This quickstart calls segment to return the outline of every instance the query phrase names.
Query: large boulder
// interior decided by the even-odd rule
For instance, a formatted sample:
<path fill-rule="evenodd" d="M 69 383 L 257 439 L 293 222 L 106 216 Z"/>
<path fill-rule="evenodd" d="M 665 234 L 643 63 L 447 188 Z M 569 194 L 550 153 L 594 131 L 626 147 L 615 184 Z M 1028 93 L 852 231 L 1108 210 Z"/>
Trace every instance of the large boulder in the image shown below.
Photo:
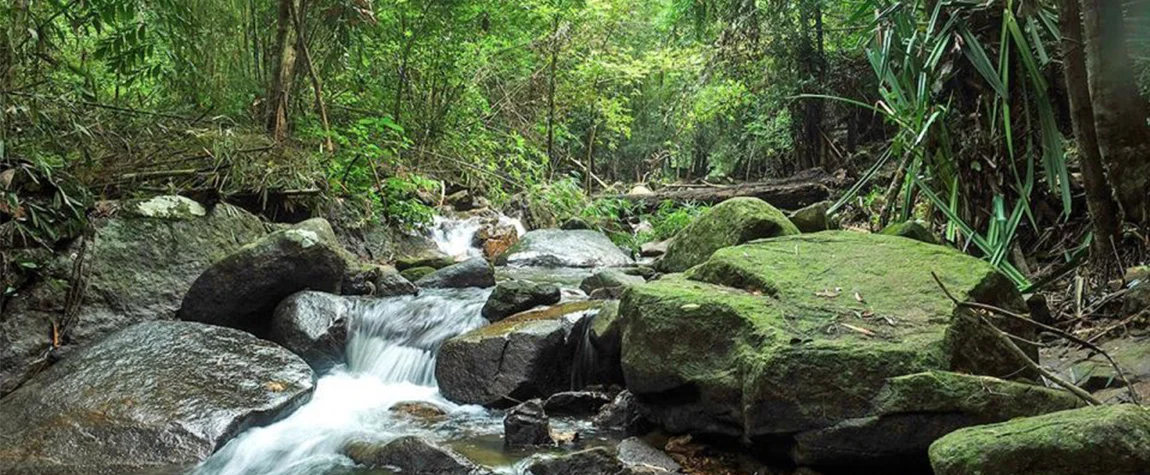
<path fill-rule="evenodd" d="M 304 359 L 312 368 L 321 373 L 344 361 L 344 351 L 347 340 L 349 323 L 353 302 L 347 298 L 321 292 L 303 291 L 292 295 L 279 304 L 274 313 L 268 339 L 281 345 Z"/>
<path fill-rule="evenodd" d="M 404 474 L 419 475 L 478 475 L 491 473 L 477 466 L 451 449 L 439 446 L 423 438 L 416 436 L 404 436 L 382 445 L 363 442 L 351 442 L 344 449 L 344 454 L 358 464 L 373 468 L 395 468 Z"/>
<path fill-rule="evenodd" d="M 498 284 L 485 304 L 482 310 L 482 315 L 488 320 L 494 322 L 501 320 L 509 316 L 540 306 L 558 304 L 562 296 L 559 288 L 550 284 L 543 284 L 524 281 L 513 280 Z"/>
<path fill-rule="evenodd" d="M 789 434 L 829 427 L 844 421 L 874 415 L 871 401 L 889 378 L 933 370 L 943 370 L 995 376 L 1029 376 L 1027 362 L 1020 361 L 965 310 L 947 298 L 930 275 L 934 271 L 956 298 L 1024 312 L 1025 306 L 1014 286 L 985 262 L 946 248 L 894 237 L 833 231 L 777 238 L 719 250 L 707 262 L 680 276 L 670 276 L 628 289 L 621 303 L 622 367 L 627 387 L 651 409 L 653 419 L 672 432 L 702 432 L 751 438 Z M 1034 338 L 1031 326 L 991 317 L 998 326 L 1023 338 Z"/>
<path fill-rule="evenodd" d="M 570 383 L 571 365 L 573 347 L 567 342 L 575 321 L 599 306 L 597 302 L 576 302 L 520 314 L 449 340 L 440 348 L 436 361 L 435 376 L 444 397 L 456 403 L 507 407 L 511 402 L 546 396 L 567 389 Z"/>
<path fill-rule="evenodd" d="M 997 424 L 967 428 L 952 433 L 935 442 L 930 448 L 930 462 L 935 474 L 942 475 L 1039 473 L 1049 475 L 1095 474 L 1099 475 L 1142 474 L 1150 467 L 1150 413 L 1144 408 L 1132 405 L 1116 405 L 1084 408 L 1013 420 Z"/>
<path fill-rule="evenodd" d="M 633 264 L 632 259 L 611 242 L 607 236 L 599 232 L 590 230 L 564 230 L 544 229 L 529 232 L 522 236 L 519 242 L 506 253 L 498 257 L 496 262 L 501 265 L 517 266 L 590 268 L 601 267 L 618 267 Z"/>
<path fill-rule="evenodd" d="M 180 319 L 243 329 L 259 335 L 266 335 L 274 309 L 282 300 L 299 291 L 312 290 L 338 294 L 349 262 L 353 260 L 337 241 L 327 221 L 319 217 L 271 234 L 247 246 L 211 266 L 197 279 L 184 298 L 179 314 Z"/>
<path fill-rule="evenodd" d="M 494 270 L 490 264 L 483 258 L 476 257 L 438 270 L 416 281 L 416 285 L 421 288 L 466 288 L 470 287 L 485 288 L 496 286 Z"/>
<path fill-rule="evenodd" d="M 799 231 L 782 212 L 764 201 L 754 198 L 735 198 L 724 202 L 712 208 L 677 233 L 658 265 L 660 272 L 681 272 L 704 262 L 716 251 L 722 248 L 733 246 L 757 239 L 798 234 Z"/>
<path fill-rule="evenodd" d="M 1084 403 L 1071 393 L 1030 384 L 1006 381 L 990 377 L 934 371 L 890 378 L 871 403 L 873 416 L 843 421 L 831 427 L 804 432 L 797 435 L 794 457 L 799 464 L 819 466 L 834 465 L 840 466 L 925 464 L 927 450 L 931 443 L 949 433 L 962 428 L 1005 421 L 1018 417 L 1027 417 L 1081 407 Z"/>
<path fill-rule="evenodd" d="M 164 321 L 138 324 L 113 335 L 66 358 L 2 400 L 0 414 L 0 474 L 104 474 L 135 473 L 148 469 L 195 464 L 205 459 L 242 430 L 272 422 L 309 400 L 315 375 L 303 360 L 278 346 L 237 330 L 195 323 Z"/>
<path fill-rule="evenodd" d="M 106 335 L 140 322 L 174 319 L 184 296 L 198 276 L 212 264 L 265 234 L 264 226 L 256 216 L 229 205 L 219 204 L 209 210 L 189 199 L 176 196 L 163 197 L 103 206 L 111 211 L 110 216 L 92 220 L 93 233 L 82 254 L 78 244 L 43 268 L 40 283 L 21 292 L 6 303 L 0 318 L 0 396 L 12 391 L 42 367 L 42 358 L 49 347 L 51 322 L 59 320 L 64 311 L 75 261 L 82 255 L 86 278 L 83 299 L 62 344 L 78 346 L 97 341 Z"/>

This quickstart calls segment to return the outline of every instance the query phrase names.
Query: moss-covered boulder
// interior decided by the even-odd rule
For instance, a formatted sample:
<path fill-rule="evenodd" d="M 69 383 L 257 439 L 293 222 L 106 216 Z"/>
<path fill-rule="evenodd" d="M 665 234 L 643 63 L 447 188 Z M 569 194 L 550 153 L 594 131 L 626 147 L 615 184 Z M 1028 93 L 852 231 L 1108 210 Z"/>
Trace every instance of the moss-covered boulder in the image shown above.
<path fill-rule="evenodd" d="M 182 319 L 247 330 L 258 335 L 266 335 L 274 309 L 282 300 L 299 291 L 310 290 L 339 294 L 348 266 L 354 259 L 337 241 L 329 224 L 323 218 L 316 218 L 271 234 L 245 247 L 214 264 L 198 277 L 184 298 L 178 315 Z"/>
<path fill-rule="evenodd" d="M 1084 408 L 1013 420 L 997 424 L 968 428 L 951 433 L 932 444 L 929 451 L 931 465 L 937 475 L 971 475 L 1014 474 L 1074 475 L 1083 474 L 1099 475 L 1142 474 L 1150 470 L 1150 410 L 1133 405 L 1117 405 Z"/>
<path fill-rule="evenodd" d="M 754 198 L 736 198 L 724 202 L 712 208 L 676 234 L 659 264 L 659 270 L 663 272 L 681 272 L 704 262 L 716 251 L 722 248 L 733 246 L 757 239 L 788 235 L 800 234 L 799 231 L 782 212 L 764 201 Z"/>
<path fill-rule="evenodd" d="M 575 302 L 523 313 L 451 339 L 444 343 L 437 355 L 435 374 L 441 393 L 449 400 L 459 403 L 506 407 L 517 401 L 546 396 L 569 388 L 573 348 L 567 341 L 576 322 L 598 306 L 599 302 Z"/>
<path fill-rule="evenodd" d="M 1021 297 L 1010 282 L 986 263 L 951 249 L 888 236 L 832 231 L 814 234 L 782 237 L 719 250 L 706 262 L 684 275 L 670 276 L 628 289 L 622 300 L 622 365 L 628 389 L 650 406 L 655 420 L 674 432 L 704 432 L 751 437 L 788 434 L 829 427 L 845 420 L 873 415 L 872 400 L 889 378 L 936 369 L 996 376 L 1026 375 L 1026 364 L 1018 360 L 969 315 L 944 296 L 931 276 L 934 271 L 956 297 L 1025 312 Z M 1032 337 L 1031 327 L 998 320 L 1000 327 L 1024 337 Z"/>
<path fill-rule="evenodd" d="M 415 282 L 429 275 L 433 274 L 437 268 L 424 266 L 425 267 L 414 267 L 406 269 L 400 272 L 400 275 L 408 281 Z"/>
<path fill-rule="evenodd" d="M 221 203 L 209 209 L 187 198 L 176 196 L 163 196 L 147 200 L 101 204 L 107 215 L 92 220 L 93 234 L 84 253 L 80 253 L 79 243 L 39 269 L 42 279 L 35 287 L 25 289 L 6 303 L 0 323 L 0 396 L 10 392 L 43 367 L 43 357 L 50 345 L 51 322 L 59 320 L 64 311 L 75 261 L 83 254 L 86 289 L 76 317 L 63 344 L 77 346 L 94 342 L 113 332 L 141 322 L 174 318 L 184 296 L 195 281 L 209 266 L 265 234 L 264 226 L 257 217 L 236 207 Z"/>
<path fill-rule="evenodd" d="M 939 244 L 940 240 L 925 224 L 919 221 L 913 220 L 900 223 L 890 224 L 879 233 L 890 236 L 897 236 L 931 244 Z"/>
<path fill-rule="evenodd" d="M 1005 421 L 1018 417 L 1033 416 L 1081 407 L 1084 402 L 1068 392 L 1025 383 L 1012 382 L 986 376 L 978 376 L 938 371 L 889 378 L 872 402 L 872 416 L 844 421 L 830 427 L 797 434 L 793 457 L 799 464 L 820 466 L 833 465 L 926 465 L 928 448 L 932 442 L 949 433 L 962 428 Z"/>
<path fill-rule="evenodd" d="M 834 205 L 832 201 L 823 201 L 800 209 L 792 213 L 788 216 L 791 222 L 803 233 L 811 233 L 834 229 L 838 229 L 838 224 L 837 219 L 829 215 L 830 208 Z"/>
<path fill-rule="evenodd" d="M 167 473 L 177 466 L 188 466 L 201 462 L 243 430 L 272 422 L 308 401 L 314 385 L 314 373 L 302 359 L 275 344 L 238 330 L 189 322 L 157 321 L 133 325 L 77 352 L 36 377 L 0 402 L 0 473 L 38 475 L 139 473 L 151 470 Z"/>

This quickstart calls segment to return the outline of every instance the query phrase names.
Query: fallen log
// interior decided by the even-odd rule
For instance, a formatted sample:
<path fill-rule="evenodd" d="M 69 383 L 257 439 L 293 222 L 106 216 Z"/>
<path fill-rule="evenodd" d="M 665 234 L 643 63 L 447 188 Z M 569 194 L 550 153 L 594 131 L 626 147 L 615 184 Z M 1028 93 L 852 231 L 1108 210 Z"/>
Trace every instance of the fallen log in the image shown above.
<path fill-rule="evenodd" d="M 711 205 L 736 197 L 752 197 L 761 199 L 781 209 L 794 210 L 829 199 L 831 195 L 830 185 L 832 178 L 822 171 L 806 171 L 789 178 L 759 182 L 720 186 L 710 186 L 670 187 L 653 193 L 608 195 L 602 197 L 621 199 L 638 203 L 648 210 L 655 209 L 665 201 L 671 201 L 679 204 L 692 203 Z"/>

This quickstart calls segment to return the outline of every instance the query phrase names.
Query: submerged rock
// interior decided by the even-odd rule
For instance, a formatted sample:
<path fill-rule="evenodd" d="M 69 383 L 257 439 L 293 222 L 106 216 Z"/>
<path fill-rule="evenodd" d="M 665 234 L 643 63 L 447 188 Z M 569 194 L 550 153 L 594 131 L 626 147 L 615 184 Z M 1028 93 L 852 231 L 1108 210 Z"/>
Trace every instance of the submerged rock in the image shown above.
<path fill-rule="evenodd" d="M 517 405 L 508 411 L 503 421 L 504 433 L 504 446 L 510 448 L 516 448 L 554 445 L 551 435 L 549 418 L 538 400 L 532 400 Z"/>
<path fill-rule="evenodd" d="M 237 330 L 188 322 L 149 322 L 133 326 L 79 351 L 39 375 L 3 400 L 0 412 L 0 474 L 133 473 L 151 468 L 200 463 L 242 430 L 272 422 L 307 401 L 313 388 L 314 373 L 303 360 L 278 346 Z"/>
<path fill-rule="evenodd" d="M 546 229 L 532 231 L 522 236 L 519 242 L 506 253 L 498 257 L 496 262 L 501 265 L 522 266 L 588 268 L 601 267 L 619 267 L 633 264 L 632 259 L 615 246 L 606 235 L 596 231 L 586 230 L 563 230 Z"/>
<path fill-rule="evenodd" d="M 444 418 L 447 414 L 445 410 L 434 404 L 423 401 L 408 401 L 396 403 L 389 408 L 390 412 L 402 414 L 417 419 L 432 421 Z"/>
<path fill-rule="evenodd" d="M 416 285 L 422 288 L 464 288 L 471 287 L 484 288 L 496 286 L 494 271 L 490 264 L 483 258 L 473 258 L 466 261 L 440 269 L 416 281 Z"/>
<path fill-rule="evenodd" d="M 268 339 L 281 345 L 304 359 L 315 371 L 322 373 L 344 361 L 344 350 L 347 342 L 351 303 L 347 298 L 320 292 L 307 291 L 294 294 L 279 304 L 274 313 Z"/>
<path fill-rule="evenodd" d="M 561 298 L 561 293 L 558 287 L 548 284 L 540 284 L 523 281 L 509 281 L 498 284 L 482 309 L 482 315 L 488 320 L 494 322 L 499 321 L 509 316 L 540 306 L 558 304 Z"/>
<path fill-rule="evenodd" d="M 930 274 L 934 271 L 957 298 L 1025 312 L 1025 306 L 1013 285 L 985 262 L 950 249 L 889 236 L 835 231 L 772 239 L 721 250 L 684 276 L 670 276 L 628 289 L 621 303 L 622 366 L 628 388 L 651 410 L 651 418 L 672 432 L 706 433 L 755 438 L 790 434 L 829 427 L 844 421 L 873 415 L 870 402 L 890 378 L 934 369 L 997 376 L 1029 375 L 1026 363 L 1018 360 L 965 311 L 945 297 Z M 998 326 L 1023 338 L 1034 338 L 1030 325 L 994 319 Z"/>
<path fill-rule="evenodd" d="M 419 475 L 477 475 L 490 473 L 450 449 L 439 446 L 423 438 L 415 436 L 404 436 L 382 445 L 363 442 L 353 442 L 344 448 L 344 453 L 358 464 L 374 468 L 397 468 L 404 474 Z"/>
<path fill-rule="evenodd" d="M 921 222 L 917 221 L 907 221 L 905 222 L 892 224 L 883 229 L 880 234 L 892 236 L 897 236 L 931 244 L 940 244 L 939 238 Z"/>
<path fill-rule="evenodd" d="M 197 279 L 185 297 L 179 312 L 180 319 L 242 329 L 261 335 L 266 333 L 276 305 L 291 294 L 304 290 L 314 290 L 338 294 L 351 256 L 337 243 L 328 221 L 317 218 L 269 235 L 214 264 Z"/>
<path fill-rule="evenodd" d="M 209 210 L 189 199 L 177 196 L 162 196 L 150 200 L 123 202 L 112 216 L 92 220 L 93 236 L 88 240 L 84 258 L 87 286 L 77 315 L 64 343 L 77 346 L 92 343 L 114 332 L 140 322 L 173 319 L 192 283 L 212 264 L 265 234 L 264 226 L 256 216 L 226 204 L 219 204 Z M 63 312 L 75 259 L 80 256 L 78 243 L 42 271 L 41 283 L 19 293 L 6 302 L 0 322 L 0 397 L 13 390 L 42 368 L 41 360 L 50 345 L 49 330 Z"/>
<path fill-rule="evenodd" d="M 512 402 L 545 396 L 567 389 L 570 383 L 572 348 L 567 341 L 574 325 L 572 319 L 598 307 L 598 302 L 577 302 L 523 313 L 451 339 L 444 343 L 437 356 L 435 374 L 443 396 L 456 403 L 506 407 Z"/>
<path fill-rule="evenodd" d="M 930 463 L 937 475 L 1042 473 L 1048 475 L 1095 474 L 1128 474 L 1145 473 L 1150 464 L 1150 411 L 1132 404 L 1083 408 L 959 430 L 940 439 L 930 447 Z"/>
<path fill-rule="evenodd" d="M 764 201 L 754 198 L 735 198 L 724 202 L 712 208 L 677 233 L 658 265 L 659 270 L 663 272 L 681 272 L 704 262 L 716 251 L 722 248 L 733 246 L 757 239 L 798 234 L 799 230 L 788 219 L 783 213 Z"/>
<path fill-rule="evenodd" d="M 826 465 L 855 466 L 862 464 L 880 464 L 895 465 L 913 463 L 925 464 L 926 451 L 932 442 L 949 433 L 962 428 L 1004 421 L 1019 417 L 1032 416 L 1081 407 L 1084 403 L 1069 392 L 1023 383 L 1011 382 L 989 377 L 936 371 L 891 378 L 872 402 L 874 416 L 843 421 L 831 427 L 801 433 L 796 436 L 795 459 L 799 464 L 822 466 Z"/>

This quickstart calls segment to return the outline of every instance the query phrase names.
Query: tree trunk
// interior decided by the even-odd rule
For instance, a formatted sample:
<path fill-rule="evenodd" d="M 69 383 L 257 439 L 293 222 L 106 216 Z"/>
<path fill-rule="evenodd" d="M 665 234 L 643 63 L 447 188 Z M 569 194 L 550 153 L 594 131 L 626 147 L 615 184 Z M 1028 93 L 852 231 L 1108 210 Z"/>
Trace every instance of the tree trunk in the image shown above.
<path fill-rule="evenodd" d="M 554 152 L 554 134 L 556 105 L 555 101 L 558 48 L 559 16 L 555 15 L 553 22 L 551 53 L 549 69 L 548 112 L 547 139 L 547 154 L 550 166 L 555 168 L 556 160 Z"/>
<path fill-rule="evenodd" d="M 1062 39 L 1063 68 L 1068 94 L 1074 133 L 1077 138 L 1081 164 L 1086 190 L 1088 211 L 1092 219 L 1094 239 L 1091 251 L 1095 259 L 1109 259 L 1114 241 L 1118 235 L 1119 227 L 1117 207 L 1113 200 L 1111 187 L 1106 177 L 1097 140 L 1082 38 L 1081 14 L 1078 0 L 1059 0 L 1059 22 Z"/>
<path fill-rule="evenodd" d="M 1096 135 L 1101 156 L 1109 170 L 1109 174 L 1118 202 L 1122 207 L 1127 221 L 1143 225 L 1150 225 L 1150 159 L 1150 134 L 1147 129 L 1145 105 L 1137 90 L 1130 59 L 1125 46 L 1126 39 L 1121 0 L 1082 0 L 1085 47 L 1090 94 L 1092 100 Z"/>
<path fill-rule="evenodd" d="M 270 86 L 267 105 L 268 109 L 267 128 L 270 135 L 277 141 L 281 141 L 287 137 L 290 94 L 294 80 L 296 59 L 297 33 L 293 20 L 293 11 L 298 9 L 298 0 L 279 0 L 278 21 L 276 40 L 276 55 L 271 87 Z"/>

